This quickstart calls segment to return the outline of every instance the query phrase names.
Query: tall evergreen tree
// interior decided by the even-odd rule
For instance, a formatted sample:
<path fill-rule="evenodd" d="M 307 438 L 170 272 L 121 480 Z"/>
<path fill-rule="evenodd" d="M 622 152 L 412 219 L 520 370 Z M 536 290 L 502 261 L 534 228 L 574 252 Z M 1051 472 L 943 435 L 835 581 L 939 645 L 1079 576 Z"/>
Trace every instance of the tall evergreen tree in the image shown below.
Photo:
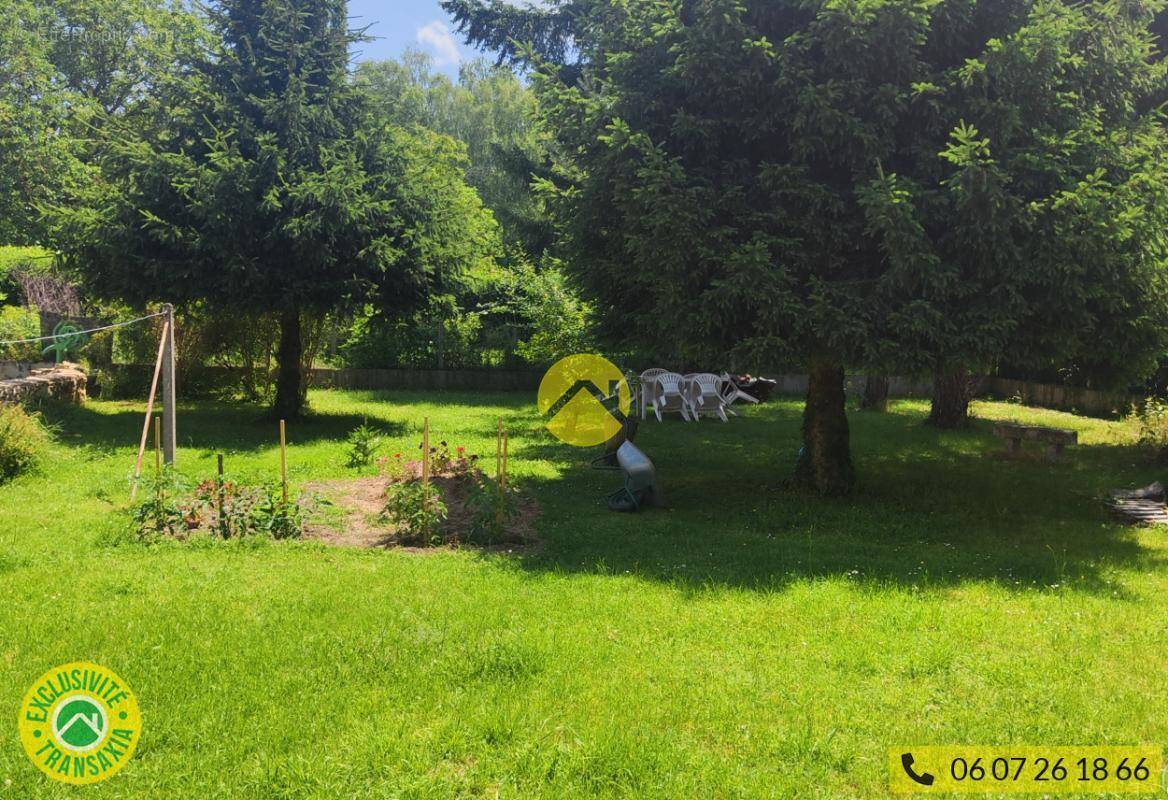
<path fill-rule="evenodd" d="M 1100 314 L 1148 333 L 1162 308 L 1165 167 L 1159 148 L 1165 137 L 1156 107 L 1164 82 L 1147 30 L 1152 16 L 1140 3 L 1066 5 L 1048 0 L 880 0 L 859 4 L 773 0 L 579 0 L 556 2 L 521 19 L 484 0 L 449 2 L 473 43 L 489 45 L 527 25 L 555 23 L 572 42 L 570 58 L 546 64 L 546 46 L 510 50 L 541 64 L 533 80 L 549 128 L 557 134 L 558 173 L 544 185 L 561 226 L 566 261 L 614 339 L 652 345 L 663 355 L 685 362 L 803 363 L 810 376 L 797 478 L 825 493 L 847 493 L 854 483 L 843 389 L 844 365 L 955 374 L 1006 348 L 1036 356 L 1067 346 L 1069 328 L 1100 331 Z"/>
<path fill-rule="evenodd" d="M 496 225 L 463 179 L 465 149 L 451 139 L 422 130 L 407 131 L 373 118 L 365 95 L 352 85 L 348 73 L 349 48 L 358 36 L 348 29 L 345 0 L 222 0 L 207 12 L 219 45 L 156 91 L 152 120 L 137 118 L 134 129 L 110 124 L 111 149 L 102 162 L 103 178 L 80 203 L 59 211 L 58 242 L 63 252 L 96 292 L 130 301 L 205 301 L 213 307 L 278 315 L 281 328 L 274 413 L 286 418 L 298 416 L 304 401 L 302 318 L 324 312 L 345 301 L 359 302 L 377 292 L 380 307 L 403 308 L 418 303 L 475 263 L 493 258 L 498 242 Z"/>

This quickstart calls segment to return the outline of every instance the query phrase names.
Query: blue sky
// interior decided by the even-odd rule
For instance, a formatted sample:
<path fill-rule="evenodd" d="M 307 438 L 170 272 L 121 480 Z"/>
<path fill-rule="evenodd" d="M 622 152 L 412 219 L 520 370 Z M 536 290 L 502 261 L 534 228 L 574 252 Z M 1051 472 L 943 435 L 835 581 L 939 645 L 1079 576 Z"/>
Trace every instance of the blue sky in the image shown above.
<path fill-rule="evenodd" d="M 456 75 L 459 61 L 477 56 L 477 52 L 465 46 L 454 31 L 451 19 L 441 8 L 436 0 L 349 0 L 349 12 L 353 27 L 371 26 L 368 33 L 379 38 L 361 46 L 360 59 L 365 60 L 395 57 L 410 47 L 421 49 L 435 58 L 436 66 L 452 75 Z"/>

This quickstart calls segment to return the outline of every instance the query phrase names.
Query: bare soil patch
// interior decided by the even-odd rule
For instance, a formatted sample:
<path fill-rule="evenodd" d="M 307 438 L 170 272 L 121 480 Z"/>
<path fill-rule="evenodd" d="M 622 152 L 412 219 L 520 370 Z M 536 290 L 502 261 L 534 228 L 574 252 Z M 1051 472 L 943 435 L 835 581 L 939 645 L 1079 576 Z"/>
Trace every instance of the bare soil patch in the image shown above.
<path fill-rule="evenodd" d="M 327 501 L 336 513 L 317 514 L 305 524 L 304 536 L 338 546 L 374 548 L 394 547 L 421 552 L 435 549 L 400 544 L 394 524 L 381 515 L 386 503 L 386 492 L 392 481 L 383 475 L 312 483 L 305 485 L 304 491 L 318 495 Z M 441 493 L 449 513 L 441 528 L 450 546 L 470 546 L 492 551 L 534 547 L 539 543 L 534 530 L 540 510 L 537 502 L 527 494 L 520 497 L 517 517 L 508 524 L 502 541 L 489 545 L 477 545 L 468 541 L 473 513 L 468 506 L 469 489 L 465 477 L 434 475 L 430 481 Z"/>

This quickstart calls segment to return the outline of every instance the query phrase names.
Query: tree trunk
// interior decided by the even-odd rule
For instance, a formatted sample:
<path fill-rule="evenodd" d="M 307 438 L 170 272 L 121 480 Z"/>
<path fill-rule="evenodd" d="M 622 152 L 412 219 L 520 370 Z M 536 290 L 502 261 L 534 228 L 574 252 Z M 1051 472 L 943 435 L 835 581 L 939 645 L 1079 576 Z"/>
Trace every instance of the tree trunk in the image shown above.
<path fill-rule="evenodd" d="M 277 355 L 277 376 L 276 395 L 272 411 L 276 418 L 290 420 L 299 418 L 303 403 L 301 362 L 302 352 L 301 319 L 298 307 L 280 313 L 280 337 Z"/>
<path fill-rule="evenodd" d="M 861 409 L 883 412 L 887 411 L 890 381 L 887 375 L 875 374 L 868 374 L 866 378 L 865 387 L 861 397 L 860 404 Z"/>
<path fill-rule="evenodd" d="M 813 360 L 810 366 L 809 383 L 803 422 L 803 446 L 796 468 L 796 481 L 825 495 L 841 495 L 849 493 L 854 485 L 855 477 L 849 446 L 849 427 L 845 409 L 844 370 L 839 364 L 828 360 Z"/>
<path fill-rule="evenodd" d="M 943 429 L 952 429 L 964 426 L 969 423 L 969 405 L 972 398 L 973 381 L 967 370 L 961 369 L 956 370 L 940 369 L 935 373 L 931 411 L 927 423 Z"/>

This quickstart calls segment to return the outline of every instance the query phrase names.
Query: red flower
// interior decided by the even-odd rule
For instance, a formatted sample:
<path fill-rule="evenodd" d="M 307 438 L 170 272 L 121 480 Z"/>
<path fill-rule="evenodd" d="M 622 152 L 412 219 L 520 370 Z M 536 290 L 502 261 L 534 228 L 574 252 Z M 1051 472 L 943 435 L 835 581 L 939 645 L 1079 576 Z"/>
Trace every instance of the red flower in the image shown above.
<path fill-rule="evenodd" d="M 400 453 L 395 453 L 394 456 L 395 459 L 400 459 L 402 456 L 402 454 Z"/>

